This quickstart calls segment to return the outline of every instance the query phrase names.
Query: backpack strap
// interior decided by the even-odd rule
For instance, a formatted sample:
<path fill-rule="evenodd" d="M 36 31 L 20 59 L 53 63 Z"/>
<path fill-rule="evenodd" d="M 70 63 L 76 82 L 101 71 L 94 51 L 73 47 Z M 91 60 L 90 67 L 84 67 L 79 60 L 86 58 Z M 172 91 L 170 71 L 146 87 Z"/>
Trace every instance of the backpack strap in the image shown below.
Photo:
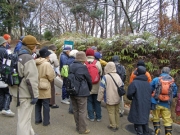
<path fill-rule="evenodd" d="M 95 65 L 97 62 L 97 60 L 95 60 L 91 63 Z"/>

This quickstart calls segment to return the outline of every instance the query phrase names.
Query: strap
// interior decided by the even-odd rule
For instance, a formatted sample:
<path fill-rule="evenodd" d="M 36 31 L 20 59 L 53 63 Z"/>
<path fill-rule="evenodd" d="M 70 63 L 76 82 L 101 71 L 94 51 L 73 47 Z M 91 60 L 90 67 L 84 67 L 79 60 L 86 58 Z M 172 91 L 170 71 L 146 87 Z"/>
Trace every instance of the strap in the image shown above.
<path fill-rule="evenodd" d="M 119 87 L 112 76 L 111 75 L 109 72 L 108 75 L 110 75 L 110 76 L 113 80 L 116 86 Z"/>
<path fill-rule="evenodd" d="M 97 61 L 98 60 L 95 60 L 91 63 L 95 65 Z"/>

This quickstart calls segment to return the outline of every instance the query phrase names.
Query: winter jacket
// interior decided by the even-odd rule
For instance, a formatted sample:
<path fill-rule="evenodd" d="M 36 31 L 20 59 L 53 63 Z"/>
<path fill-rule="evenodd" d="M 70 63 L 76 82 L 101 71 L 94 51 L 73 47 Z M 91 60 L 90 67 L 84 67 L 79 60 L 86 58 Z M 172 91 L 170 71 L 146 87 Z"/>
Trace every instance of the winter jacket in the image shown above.
<path fill-rule="evenodd" d="M 91 91 L 90 94 L 98 94 L 99 87 L 100 85 L 100 81 L 102 80 L 99 80 L 99 82 L 95 84 L 94 83 Z M 96 66 L 98 69 L 100 76 L 102 75 L 102 69 L 101 65 L 99 61 L 97 61 L 96 64 Z M 87 56 L 87 61 L 90 62 L 88 61 L 93 62 L 95 60 L 94 56 Z"/>
<path fill-rule="evenodd" d="M 133 83 L 131 82 L 135 79 L 133 78 L 136 78 L 136 68 L 131 74 L 129 83 Z M 146 80 L 150 83 L 152 80 L 151 76 L 149 72 L 146 72 L 145 75 L 147 76 L 148 80 Z"/>
<path fill-rule="evenodd" d="M 3 58 L 7 58 L 6 59 L 8 58 L 8 54 L 6 50 L 6 47 L 5 47 L 1 45 L 0 48 L 0 66 L 3 62 Z"/>
<path fill-rule="evenodd" d="M 69 57 L 65 52 L 61 53 L 60 58 L 60 72 L 61 70 L 63 66 L 63 65 L 67 65 L 67 61 Z"/>
<path fill-rule="evenodd" d="M 14 53 L 18 52 L 21 48 L 22 46 L 22 41 L 20 40 L 17 44 L 14 50 Z"/>
<path fill-rule="evenodd" d="M 169 101 L 165 102 L 159 101 L 157 102 L 153 97 L 151 100 L 152 103 L 157 104 L 164 107 L 169 108 L 170 108 L 170 104 L 167 102 Z M 156 86 L 159 82 L 159 77 L 155 77 L 157 78 L 154 78 L 150 84 L 151 85 L 151 89 L 154 91 Z M 177 86 L 174 82 L 173 84 L 172 93 L 173 94 L 173 98 L 175 98 L 177 95 Z M 159 76 L 165 76 L 170 74 L 164 73 L 163 73 Z"/>
<path fill-rule="evenodd" d="M 75 95 L 81 97 L 85 97 L 90 95 L 90 91 L 92 88 L 92 84 L 90 75 L 86 66 L 80 62 L 78 61 L 74 61 L 69 67 L 69 71 L 70 73 L 74 73 L 77 78 L 77 80 L 78 80 L 80 81 L 76 81 L 78 82 L 74 84 L 76 89 L 78 89 L 78 95 Z"/>
<path fill-rule="evenodd" d="M 99 59 L 100 63 L 102 66 L 106 66 L 107 62 L 101 59 Z"/>
<path fill-rule="evenodd" d="M 50 62 L 54 69 L 55 68 L 59 66 L 59 62 L 57 58 L 57 55 L 53 52 L 55 51 L 49 50 L 47 50 L 51 52 L 51 54 L 49 56 Z"/>
<path fill-rule="evenodd" d="M 178 93 L 176 106 L 175 111 L 176 115 L 179 116 L 180 116 L 180 93 Z"/>
<path fill-rule="evenodd" d="M 52 82 L 55 77 L 55 74 L 53 69 L 51 65 L 47 60 L 48 59 L 42 58 L 41 57 L 35 60 L 39 75 L 38 77 L 39 79 L 39 84 L 42 81 L 44 81 L 44 83 L 48 83 L 47 89 L 40 89 L 39 87 L 39 95 L 38 99 L 42 99 L 51 98 L 51 86 L 50 82 Z"/>
<path fill-rule="evenodd" d="M 147 124 L 149 119 L 149 117 L 151 106 L 151 96 L 152 92 L 150 84 L 147 82 L 147 78 L 146 75 L 138 75 L 128 87 L 127 96 L 127 97 L 129 100 L 133 100 L 132 101 L 129 114 L 128 117 L 128 121 L 135 124 Z"/>
<path fill-rule="evenodd" d="M 98 92 L 98 96 L 97 100 L 100 101 L 102 101 L 104 98 L 105 103 L 109 105 L 115 105 L 120 103 L 120 98 L 118 94 L 117 87 L 114 82 L 112 78 L 110 77 L 112 76 L 118 85 L 118 86 L 122 86 L 123 84 L 123 83 L 120 77 L 116 72 L 116 68 L 114 63 L 112 62 L 110 63 L 113 68 L 108 68 L 110 67 L 105 66 L 105 74 L 102 79 L 100 85 L 100 87 Z M 108 74 L 109 72 L 111 75 L 111 76 Z"/>
<path fill-rule="evenodd" d="M 26 46 L 22 46 L 22 48 L 19 52 L 18 69 L 18 73 L 21 78 L 22 76 L 22 79 L 19 88 L 19 98 L 32 98 L 32 95 L 31 95 L 26 82 L 29 82 L 32 90 L 31 92 L 36 99 L 39 95 L 38 86 L 38 72 L 35 61 L 34 60 L 32 56 L 32 52 Z M 9 86 L 10 92 L 14 97 L 17 97 L 17 94 L 18 86 L 14 85 L 15 86 Z"/>
<path fill-rule="evenodd" d="M 3 58 L 7 58 L 6 59 L 8 58 L 8 54 L 5 47 L 1 45 L 0 48 L 0 68 L 2 68 L 3 60 Z M 1 81 L 0 82 L 1 85 L 0 88 L 6 88 L 8 85 Z"/>
<path fill-rule="evenodd" d="M 71 56 L 70 55 L 67 61 L 67 65 L 68 65 L 72 64 L 75 60 L 75 57 Z"/>

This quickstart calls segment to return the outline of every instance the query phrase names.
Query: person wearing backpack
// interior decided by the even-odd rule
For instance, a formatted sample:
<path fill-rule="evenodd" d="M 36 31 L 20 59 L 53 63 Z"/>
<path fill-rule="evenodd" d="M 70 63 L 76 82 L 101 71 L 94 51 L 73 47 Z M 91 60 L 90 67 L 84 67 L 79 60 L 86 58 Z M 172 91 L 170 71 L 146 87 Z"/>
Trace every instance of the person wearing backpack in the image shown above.
<path fill-rule="evenodd" d="M 38 71 L 39 77 L 38 75 L 39 80 L 38 89 L 39 89 L 39 93 L 38 100 L 35 106 L 35 124 L 39 124 L 43 122 L 43 126 L 48 126 L 50 123 L 50 111 L 49 107 L 51 95 L 51 83 L 54 79 L 55 78 L 55 74 L 54 70 L 49 62 L 50 57 L 48 56 L 52 53 L 51 52 L 47 50 L 49 49 L 43 48 L 39 50 L 40 57 L 35 60 Z M 43 114 L 42 116 L 41 112 L 43 106 Z M 43 115 L 43 119 L 42 117 Z"/>
<path fill-rule="evenodd" d="M 137 68 L 131 73 L 129 84 L 130 83 L 134 80 L 134 79 L 136 76 L 137 71 L 136 73 L 137 69 Z M 144 61 L 143 60 L 139 60 L 137 64 L 137 67 L 139 66 L 143 66 L 146 67 Z M 147 76 L 149 84 L 152 80 L 152 79 L 150 74 L 147 70 L 145 74 Z"/>
<path fill-rule="evenodd" d="M 2 81 L 0 81 L 0 114 L 3 114 L 5 116 L 14 116 L 15 114 L 10 110 L 11 96 L 9 92 L 9 89 L 7 84 Z M 0 37 L 0 69 L 1 67 L 0 71 L 2 68 L 3 60 L 8 58 L 8 53 L 6 49 L 6 42 L 7 42 L 1 35 Z M 0 78 L 1 80 L 1 76 Z"/>
<path fill-rule="evenodd" d="M 17 71 L 20 78 L 21 78 L 21 82 L 19 86 L 17 85 L 9 86 L 10 92 L 12 95 L 15 101 L 17 101 L 17 133 L 15 134 L 20 135 L 35 135 L 35 133 L 32 127 L 31 122 L 31 118 L 35 102 L 36 103 L 37 102 L 39 94 L 38 87 L 38 72 L 35 61 L 34 60 L 32 56 L 33 53 L 36 52 L 37 45 L 41 45 L 40 44 L 35 37 L 31 35 L 26 35 L 28 36 L 25 36 L 22 42 L 23 44 L 21 49 L 18 54 L 19 54 L 17 67 L 18 69 Z"/>
<path fill-rule="evenodd" d="M 75 61 L 76 55 L 78 51 L 79 50 L 73 49 L 75 50 L 71 50 L 69 54 L 69 57 L 67 61 L 67 65 L 69 66 Z M 73 114 L 73 111 L 72 102 L 70 98 L 70 103 L 68 112 L 71 114 Z"/>
<path fill-rule="evenodd" d="M 65 47 L 64 46 L 63 51 L 60 55 L 60 69 L 61 73 L 63 71 L 61 70 L 65 68 L 63 66 L 67 65 L 68 57 L 69 59 L 69 54 L 71 50 L 71 48 L 69 47 Z M 65 77 L 61 74 L 61 75 L 63 78 L 62 94 L 62 98 L 61 102 L 65 104 L 70 104 L 69 100 L 69 96 L 66 91 L 65 83 L 66 81 L 66 77 Z"/>
<path fill-rule="evenodd" d="M 148 128 L 149 117 L 151 106 L 151 96 L 152 92 L 150 84 L 147 81 L 147 76 L 145 75 L 146 71 L 146 68 L 143 66 L 138 66 L 136 72 L 137 70 L 137 75 L 136 77 L 130 85 L 128 86 L 127 97 L 130 100 L 132 100 L 130 110 L 128 116 L 128 121 L 134 124 L 134 128 L 137 134 L 138 135 L 149 135 L 149 126 Z"/>
<path fill-rule="evenodd" d="M 118 55 L 114 55 L 112 58 L 112 60 L 115 64 L 117 73 L 121 78 L 121 79 L 125 85 L 126 75 L 126 71 L 124 67 L 124 66 L 119 63 L 120 59 Z M 124 111 L 124 104 L 123 95 L 120 99 L 120 107 L 119 111 L 120 113 L 120 117 L 123 117 Z"/>
<path fill-rule="evenodd" d="M 22 41 L 24 37 L 25 36 L 21 36 L 14 50 L 14 53 L 18 52 L 21 48 L 22 46 Z"/>
<path fill-rule="evenodd" d="M 98 92 L 98 96 L 97 100 L 100 102 L 104 99 L 105 104 L 106 102 L 106 108 L 108 112 L 109 118 L 110 123 L 107 128 L 115 132 L 117 131 L 120 125 L 119 124 L 119 109 L 120 97 L 118 93 L 116 83 L 115 85 L 115 81 L 119 87 L 123 85 L 123 83 L 119 75 L 117 74 L 116 69 L 114 62 L 108 62 L 106 66 L 105 67 L 105 74 L 102 78 L 100 85 L 100 87 Z"/>
<path fill-rule="evenodd" d="M 154 110 L 152 111 L 153 119 L 152 119 L 155 131 L 155 135 L 160 135 L 160 115 L 162 118 L 164 123 L 163 124 L 165 128 L 165 135 L 172 135 L 172 124 L 173 122 L 171 116 L 171 110 L 170 110 L 172 98 L 175 98 L 177 95 L 177 87 L 175 83 L 174 84 L 174 80 L 170 75 L 170 68 L 168 67 L 163 67 L 161 71 L 160 77 L 158 77 L 154 78 L 150 84 L 151 84 L 152 90 L 154 90 L 155 94 L 152 95 L 151 102 L 156 105 L 155 106 Z M 167 101 L 166 98 L 161 97 L 169 97 L 169 99 Z M 164 91 L 167 89 L 167 92 Z M 158 93 L 160 94 L 157 94 Z M 166 100 L 163 100 L 164 99 Z"/>
<path fill-rule="evenodd" d="M 81 51 L 80 51 L 76 53 L 76 57 L 74 62 L 69 66 L 69 74 L 68 78 L 71 78 L 69 77 L 74 76 L 73 82 L 72 81 L 74 87 L 76 91 L 76 95 L 70 95 L 71 100 L 72 102 L 74 118 L 76 125 L 76 131 L 80 133 L 78 134 L 87 134 L 91 132 L 89 131 L 91 130 L 87 129 L 86 117 L 87 113 L 87 98 L 90 94 L 90 92 L 92 88 L 92 84 L 90 75 L 87 68 L 84 63 L 87 59 L 85 53 Z M 76 83 L 73 83 L 74 81 Z"/>
<path fill-rule="evenodd" d="M 90 121 L 94 121 L 95 119 L 95 117 L 98 122 L 101 121 L 101 102 L 97 101 L 97 96 L 100 84 L 100 77 L 102 74 L 102 69 L 101 65 L 99 61 L 95 60 L 94 54 L 94 50 L 93 50 L 90 48 L 86 50 L 87 61 L 85 63 L 87 67 L 90 74 L 93 86 L 91 91 L 90 94 L 91 94 L 88 98 L 87 108 L 88 112 L 88 116 L 87 117 Z"/>

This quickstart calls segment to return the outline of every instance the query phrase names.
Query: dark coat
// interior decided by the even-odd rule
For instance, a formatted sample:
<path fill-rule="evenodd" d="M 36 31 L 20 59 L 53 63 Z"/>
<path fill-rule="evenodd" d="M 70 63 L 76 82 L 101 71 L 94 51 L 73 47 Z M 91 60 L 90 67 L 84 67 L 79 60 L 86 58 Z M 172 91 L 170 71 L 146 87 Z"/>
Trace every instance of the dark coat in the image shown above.
<path fill-rule="evenodd" d="M 144 75 L 140 75 L 136 77 L 133 82 L 129 85 L 127 94 L 127 98 L 130 100 L 132 100 L 130 111 L 128 117 L 128 121 L 135 124 L 147 124 L 149 120 L 149 116 L 151 107 L 151 96 L 152 92 L 150 84 L 147 81 L 147 77 Z"/>
<path fill-rule="evenodd" d="M 74 73 L 77 78 L 77 80 L 81 80 L 82 81 L 77 81 L 77 83 L 73 84 L 76 86 L 74 87 L 78 89 L 78 95 L 76 96 L 80 96 L 83 97 L 88 96 L 90 95 L 90 91 L 92 88 L 92 83 L 90 75 L 86 66 L 80 62 L 78 61 L 74 61 L 69 67 L 69 73 Z"/>
<path fill-rule="evenodd" d="M 69 65 L 75 61 L 75 57 L 71 56 L 70 55 L 67 61 L 67 65 Z"/>
<path fill-rule="evenodd" d="M 0 66 L 3 62 L 3 58 L 7 58 L 6 59 L 8 58 L 8 54 L 5 47 L 1 45 L 0 48 Z"/>

